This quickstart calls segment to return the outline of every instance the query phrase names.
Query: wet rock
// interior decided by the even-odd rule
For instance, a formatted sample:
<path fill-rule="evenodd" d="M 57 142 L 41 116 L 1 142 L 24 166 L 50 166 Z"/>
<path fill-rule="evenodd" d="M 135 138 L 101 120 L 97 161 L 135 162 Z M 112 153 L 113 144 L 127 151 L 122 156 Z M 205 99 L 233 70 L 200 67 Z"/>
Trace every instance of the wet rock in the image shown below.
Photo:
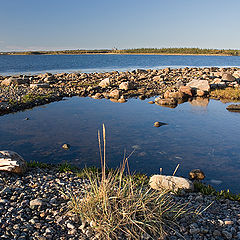
<path fill-rule="evenodd" d="M 205 107 L 207 107 L 209 103 L 209 98 L 195 97 L 197 98 L 194 98 L 190 100 L 190 104 L 194 106 Z"/>
<path fill-rule="evenodd" d="M 27 168 L 27 166 L 26 162 L 20 155 L 15 152 L 7 150 L 3 150 L 5 151 L 0 151 L 0 170 L 14 173 L 21 174 L 25 172 Z"/>
<path fill-rule="evenodd" d="M 165 125 L 169 125 L 167 123 L 159 122 L 155 122 L 154 125 L 155 127 L 159 127 Z"/>
<path fill-rule="evenodd" d="M 109 94 L 109 97 L 117 99 L 119 98 L 120 94 L 119 90 L 115 89 L 116 90 L 112 90 Z"/>
<path fill-rule="evenodd" d="M 147 102 L 150 104 L 154 104 L 156 102 L 152 101 Z"/>
<path fill-rule="evenodd" d="M 202 170 L 198 169 L 194 169 L 190 171 L 189 175 L 189 179 L 194 180 L 203 180 L 205 177 L 205 175 Z"/>
<path fill-rule="evenodd" d="M 156 190 L 167 189 L 165 190 L 178 191 L 179 189 L 190 190 L 188 191 L 193 191 L 194 189 L 193 183 L 189 180 L 181 177 L 170 176 L 160 175 L 154 175 L 150 178 L 150 182 L 149 183 L 151 188 L 155 189 Z"/>
<path fill-rule="evenodd" d="M 175 106 L 176 108 L 177 104 L 177 100 L 173 98 L 166 99 L 156 98 L 155 100 L 155 104 L 161 105 L 164 106 L 170 106 L 174 107 Z"/>
<path fill-rule="evenodd" d="M 230 111 L 240 111 L 240 104 L 232 104 L 228 106 L 225 108 Z"/>
<path fill-rule="evenodd" d="M 96 93 L 93 97 L 92 95 L 92 98 L 96 99 L 100 99 L 104 96 L 100 93 Z"/>
<path fill-rule="evenodd" d="M 66 143 L 62 145 L 62 148 L 66 150 L 70 149 L 70 145 Z"/>

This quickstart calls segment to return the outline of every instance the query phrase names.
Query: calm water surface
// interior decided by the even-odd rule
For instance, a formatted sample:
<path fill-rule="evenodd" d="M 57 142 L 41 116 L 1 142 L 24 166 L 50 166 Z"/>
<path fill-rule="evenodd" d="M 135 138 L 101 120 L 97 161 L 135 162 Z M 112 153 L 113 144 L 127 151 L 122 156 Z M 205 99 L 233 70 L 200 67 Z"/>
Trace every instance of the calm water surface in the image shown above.
<path fill-rule="evenodd" d="M 178 56 L 156 55 L 48 55 L 10 56 L 0 55 L 0 74 L 4 75 L 30 73 L 53 72 L 53 73 L 60 72 L 67 72 L 78 71 L 85 72 L 121 70 L 123 71 L 128 70 L 132 70 L 138 68 L 156 68 L 173 67 L 173 68 L 190 66 L 188 67 L 221 66 L 233 66 L 240 67 L 240 56 Z"/>
<path fill-rule="evenodd" d="M 128 154 L 135 150 L 129 161 L 131 169 L 149 174 L 159 173 L 159 168 L 163 168 L 163 174 L 172 174 L 177 164 L 180 163 L 179 175 L 187 176 L 190 169 L 201 168 L 207 175 L 206 182 L 214 184 L 218 188 L 228 188 L 240 192 L 239 180 L 240 176 L 240 151 L 239 147 L 240 125 L 240 114 L 229 112 L 225 109 L 227 105 L 215 100 L 208 101 L 185 103 L 174 109 L 166 108 L 155 105 L 148 104 L 149 100 L 141 101 L 134 98 L 123 104 L 115 103 L 105 99 L 99 100 L 75 97 L 63 101 L 54 103 L 22 112 L 6 115 L 0 117 L 0 149 L 8 149 L 18 152 L 27 160 L 35 160 L 43 162 L 56 163 L 67 161 L 82 167 L 86 165 L 91 166 L 100 164 L 97 137 L 97 130 L 101 128 L 103 122 L 106 126 L 107 132 L 107 158 L 109 167 L 117 167 L 122 160 L 125 149 Z M 160 121 L 169 124 L 158 128 L 152 127 L 155 121 Z M 63 150 L 61 147 L 63 143 L 68 143 L 72 146 L 70 150 Z M 30 120 L 24 120 L 27 116 Z"/>

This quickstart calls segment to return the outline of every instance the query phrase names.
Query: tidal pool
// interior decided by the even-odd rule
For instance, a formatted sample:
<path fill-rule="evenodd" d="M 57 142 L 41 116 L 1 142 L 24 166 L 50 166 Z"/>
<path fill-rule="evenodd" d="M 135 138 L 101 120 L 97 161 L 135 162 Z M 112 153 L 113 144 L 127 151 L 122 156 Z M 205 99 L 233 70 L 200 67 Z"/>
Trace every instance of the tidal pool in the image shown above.
<path fill-rule="evenodd" d="M 104 122 L 107 133 L 107 161 L 108 167 L 117 167 L 122 161 L 125 150 L 127 155 L 134 151 L 129 160 L 129 164 L 132 171 L 137 171 L 149 174 L 158 174 L 161 167 L 164 174 L 172 174 L 176 166 L 180 163 L 180 167 L 176 175 L 187 177 L 190 169 L 201 168 L 206 175 L 206 182 L 210 183 L 220 190 L 228 188 L 235 192 L 240 192 L 240 150 L 239 146 L 240 126 L 240 113 L 226 111 L 227 104 L 214 100 L 196 100 L 184 103 L 173 109 L 147 103 L 152 99 L 143 100 L 131 99 L 125 104 L 115 103 L 105 99 L 97 100 L 86 98 L 73 97 L 62 101 L 53 103 L 22 112 L 0 116 L 0 150 L 12 150 L 17 152 L 29 161 L 33 160 L 51 163 L 61 163 L 66 161 L 81 167 L 88 166 L 100 166 L 100 161 L 97 136 L 97 131 L 101 129 Z M 153 126 L 157 120 L 168 124 L 157 128 Z M 70 144 L 71 148 L 65 151 L 61 146 L 65 143 Z"/>

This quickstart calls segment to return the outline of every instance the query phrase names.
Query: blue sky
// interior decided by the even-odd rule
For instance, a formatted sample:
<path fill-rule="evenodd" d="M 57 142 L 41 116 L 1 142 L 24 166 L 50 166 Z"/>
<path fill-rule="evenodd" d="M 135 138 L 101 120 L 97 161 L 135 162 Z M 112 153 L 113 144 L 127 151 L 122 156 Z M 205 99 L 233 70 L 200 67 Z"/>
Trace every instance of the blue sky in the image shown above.
<path fill-rule="evenodd" d="M 1 13 L 0 16 L 0 51 L 29 50 L 48 50 L 71 49 L 101 49 L 105 48 L 110 49 L 114 47 L 121 49 L 125 48 L 154 47 L 158 48 L 165 47 L 199 47 L 201 48 L 240 49 L 240 16 L 239 12 L 240 6 L 240 0 L 128 0 L 43 0 L 39 1 L 35 0 L 0 0 Z"/>

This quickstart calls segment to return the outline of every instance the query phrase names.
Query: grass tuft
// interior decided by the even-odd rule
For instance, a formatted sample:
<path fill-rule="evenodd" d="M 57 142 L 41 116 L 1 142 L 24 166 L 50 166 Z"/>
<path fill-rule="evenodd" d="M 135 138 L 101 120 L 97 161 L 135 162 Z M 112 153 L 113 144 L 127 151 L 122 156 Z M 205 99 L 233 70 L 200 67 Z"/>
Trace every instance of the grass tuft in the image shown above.
<path fill-rule="evenodd" d="M 84 175 L 89 180 L 90 186 L 88 190 L 86 189 L 83 197 L 74 194 L 74 192 L 67 193 L 71 203 L 70 207 L 83 221 L 87 221 L 94 230 L 99 233 L 101 239 L 118 239 L 119 236 L 123 236 L 129 239 L 139 239 L 146 234 L 152 239 L 164 238 L 166 228 L 174 230 L 177 225 L 176 220 L 183 215 L 188 213 L 192 213 L 186 204 L 182 205 L 174 202 L 169 191 L 157 191 L 152 189 L 146 184 L 147 176 L 138 174 L 132 176 L 128 170 L 128 158 L 125 158 L 120 168 L 116 170 L 106 171 L 106 133 L 104 125 L 103 127 L 103 145 L 101 142 L 100 132 L 98 131 L 100 152 L 100 156 L 102 167 L 101 172 L 85 168 Z"/>

